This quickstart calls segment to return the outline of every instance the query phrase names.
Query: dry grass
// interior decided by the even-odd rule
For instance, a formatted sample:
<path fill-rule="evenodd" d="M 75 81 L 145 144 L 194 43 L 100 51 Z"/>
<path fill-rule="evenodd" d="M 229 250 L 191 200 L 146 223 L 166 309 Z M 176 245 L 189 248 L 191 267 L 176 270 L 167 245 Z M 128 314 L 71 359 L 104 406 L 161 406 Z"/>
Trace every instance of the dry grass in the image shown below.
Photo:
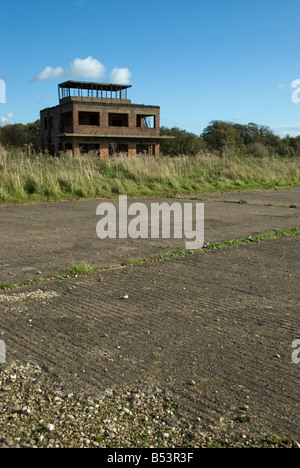
<path fill-rule="evenodd" d="M 205 192 L 241 189 L 253 189 L 300 186 L 300 160 L 276 157 L 260 158 L 233 156 L 224 159 L 212 154 L 200 154 L 195 157 L 180 156 L 175 158 L 167 157 L 156 158 L 144 156 L 130 157 L 123 155 L 117 158 L 106 160 L 93 157 L 85 157 L 75 158 L 70 155 L 63 155 L 58 159 L 46 154 L 32 154 L 19 150 L 8 151 L 0 147 L 0 200 L 1 204 L 53 200 L 67 200 L 79 198 L 113 197 L 119 194 L 125 194 L 129 196 L 177 196 L 181 194 L 197 194 Z"/>

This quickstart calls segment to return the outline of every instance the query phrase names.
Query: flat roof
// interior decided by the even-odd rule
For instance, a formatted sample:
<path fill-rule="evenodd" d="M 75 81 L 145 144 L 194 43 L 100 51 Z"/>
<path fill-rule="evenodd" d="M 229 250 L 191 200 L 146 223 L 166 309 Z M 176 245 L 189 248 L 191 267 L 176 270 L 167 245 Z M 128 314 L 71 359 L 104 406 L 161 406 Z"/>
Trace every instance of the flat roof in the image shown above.
<path fill-rule="evenodd" d="M 80 89 L 93 90 L 97 90 L 118 91 L 127 89 L 132 87 L 133 86 L 129 85 L 110 83 L 100 83 L 96 82 L 76 81 L 70 80 L 65 82 L 58 85 L 59 88 Z"/>
<path fill-rule="evenodd" d="M 173 136 L 157 135 L 139 135 L 135 134 L 129 135 L 121 135 L 123 134 L 117 135 L 93 134 L 71 133 L 62 133 L 54 135 L 54 137 L 65 137 L 82 138 L 86 139 L 87 138 L 108 139 L 138 139 L 159 140 L 165 140 L 170 139 L 168 140 L 175 139 L 175 137 Z"/>

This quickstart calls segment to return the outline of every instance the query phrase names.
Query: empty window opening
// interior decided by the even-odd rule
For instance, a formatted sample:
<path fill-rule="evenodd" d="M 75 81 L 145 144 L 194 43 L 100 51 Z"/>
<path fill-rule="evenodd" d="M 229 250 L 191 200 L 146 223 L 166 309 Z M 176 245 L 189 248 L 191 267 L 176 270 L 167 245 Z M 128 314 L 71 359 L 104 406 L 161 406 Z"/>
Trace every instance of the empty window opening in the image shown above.
<path fill-rule="evenodd" d="M 64 145 L 65 151 L 73 151 L 73 147 L 72 143 L 65 143 L 65 147 Z"/>
<path fill-rule="evenodd" d="M 61 117 L 62 121 L 62 124 L 65 125 L 71 125 L 72 123 L 72 112 L 66 112 L 64 113 L 63 113 Z"/>
<path fill-rule="evenodd" d="M 72 127 L 73 115 L 71 111 L 69 112 L 62 113 L 61 118 L 61 130 L 62 132 L 68 129 L 69 126 L 69 130 Z"/>
<path fill-rule="evenodd" d="M 119 113 L 115 114 L 109 113 L 109 126 L 118 127 L 128 127 L 128 114 L 123 114 Z"/>
<path fill-rule="evenodd" d="M 137 127 L 148 128 L 155 128 L 155 116 L 153 115 L 137 115 Z"/>
<path fill-rule="evenodd" d="M 113 143 L 109 145 L 109 156 L 113 157 L 115 156 L 119 156 L 122 154 L 128 154 L 128 144 L 113 144 Z"/>
<path fill-rule="evenodd" d="M 79 125 L 98 126 L 100 126 L 100 116 L 99 112 L 85 112 L 81 111 L 83 112 L 79 112 Z"/>
<path fill-rule="evenodd" d="M 99 156 L 100 154 L 100 146 L 99 144 L 95 144 L 81 143 L 83 144 L 79 144 L 80 154 L 83 155 Z"/>
<path fill-rule="evenodd" d="M 140 144 L 138 145 L 137 146 L 137 154 L 147 155 L 150 156 L 154 156 L 155 154 L 155 145 L 146 145 Z"/>
<path fill-rule="evenodd" d="M 49 144 L 48 149 L 49 153 L 52 155 L 56 154 L 55 153 L 55 149 L 54 144 Z"/>

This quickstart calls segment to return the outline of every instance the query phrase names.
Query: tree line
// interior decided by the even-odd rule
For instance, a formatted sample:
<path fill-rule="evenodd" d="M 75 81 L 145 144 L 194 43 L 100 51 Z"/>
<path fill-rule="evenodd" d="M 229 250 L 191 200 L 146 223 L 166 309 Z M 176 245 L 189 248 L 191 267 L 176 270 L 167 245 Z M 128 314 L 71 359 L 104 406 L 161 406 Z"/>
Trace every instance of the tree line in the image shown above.
<path fill-rule="evenodd" d="M 300 157 L 300 136 L 294 137 L 287 136 L 283 138 L 278 137 L 269 127 L 250 123 L 245 125 L 215 120 L 211 122 L 203 131 L 200 136 L 175 128 L 170 129 L 165 127 L 161 127 L 161 135 L 173 136 L 174 140 L 162 140 L 161 145 L 161 149 L 162 153 L 174 156 L 181 154 L 185 154 L 193 156 L 200 152 L 207 151 L 212 151 L 216 152 L 222 156 L 226 156 L 231 154 L 248 155 L 256 157 L 265 157 L 274 155 L 278 155 L 284 157 Z"/>
<path fill-rule="evenodd" d="M 215 120 L 208 125 L 199 136 L 197 135 L 175 127 L 173 128 L 161 127 L 160 134 L 164 136 L 172 136 L 173 139 L 162 140 L 160 145 L 162 154 L 172 156 L 184 155 L 193 156 L 199 153 L 208 152 L 216 152 L 221 156 L 225 157 L 231 154 L 248 155 L 256 157 L 265 157 L 274 155 L 278 155 L 282 157 L 300 157 L 300 136 L 296 137 L 292 137 L 288 136 L 281 138 L 273 133 L 269 127 L 250 123 L 245 125 Z M 6 148 L 29 148 L 37 152 L 41 152 L 41 142 L 40 119 L 33 123 L 25 124 L 11 124 L 0 127 L 0 144 Z"/>
<path fill-rule="evenodd" d="M 0 144 L 8 149 L 17 148 L 29 148 L 37 152 L 41 152 L 41 136 L 40 121 L 39 119 L 33 123 L 23 124 L 8 124 L 0 127 Z"/>

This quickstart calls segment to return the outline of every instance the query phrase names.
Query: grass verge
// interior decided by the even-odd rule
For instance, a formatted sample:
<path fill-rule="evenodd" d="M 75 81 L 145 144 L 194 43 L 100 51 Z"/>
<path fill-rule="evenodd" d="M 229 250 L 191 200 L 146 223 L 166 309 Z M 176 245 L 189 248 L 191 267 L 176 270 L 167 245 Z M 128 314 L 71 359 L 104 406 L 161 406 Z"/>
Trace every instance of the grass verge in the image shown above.
<path fill-rule="evenodd" d="M 148 263 L 154 261 L 164 260 L 168 260 L 173 258 L 196 254 L 197 253 L 209 250 L 216 250 L 223 249 L 227 247 L 245 245 L 251 243 L 257 243 L 269 239 L 274 239 L 286 236 L 290 236 L 295 234 L 300 233 L 300 228 L 292 228 L 285 230 L 266 233 L 257 235 L 253 237 L 251 236 L 242 239 L 220 242 L 222 243 L 207 243 L 203 248 L 196 250 L 185 250 L 187 249 L 177 250 L 167 254 L 157 255 L 147 258 L 143 259 L 135 258 L 126 259 L 122 265 L 131 265 L 135 264 Z"/>
<path fill-rule="evenodd" d="M 122 156 L 107 160 L 83 156 L 79 158 L 62 154 L 60 158 L 54 158 L 48 154 L 30 154 L 20 150 L 7 151 L 0 146 L 0 204 L 72 200 L 92 198 L 113 198 L 122 194 L 132 197 L 155 196 L 167 196 L 172 197 L 233 190 L 244 190 L 267 189 L 300 186 L 300 169 L 299 158 L 282 158 L 278 156 L 256 158 L 248 156 L 233 155 L 223 158 L 207 152 L 194 157 L 180 156 L 172 158 L 167 156 L 158 158 L 145 156 L 134 157 Z"/>

